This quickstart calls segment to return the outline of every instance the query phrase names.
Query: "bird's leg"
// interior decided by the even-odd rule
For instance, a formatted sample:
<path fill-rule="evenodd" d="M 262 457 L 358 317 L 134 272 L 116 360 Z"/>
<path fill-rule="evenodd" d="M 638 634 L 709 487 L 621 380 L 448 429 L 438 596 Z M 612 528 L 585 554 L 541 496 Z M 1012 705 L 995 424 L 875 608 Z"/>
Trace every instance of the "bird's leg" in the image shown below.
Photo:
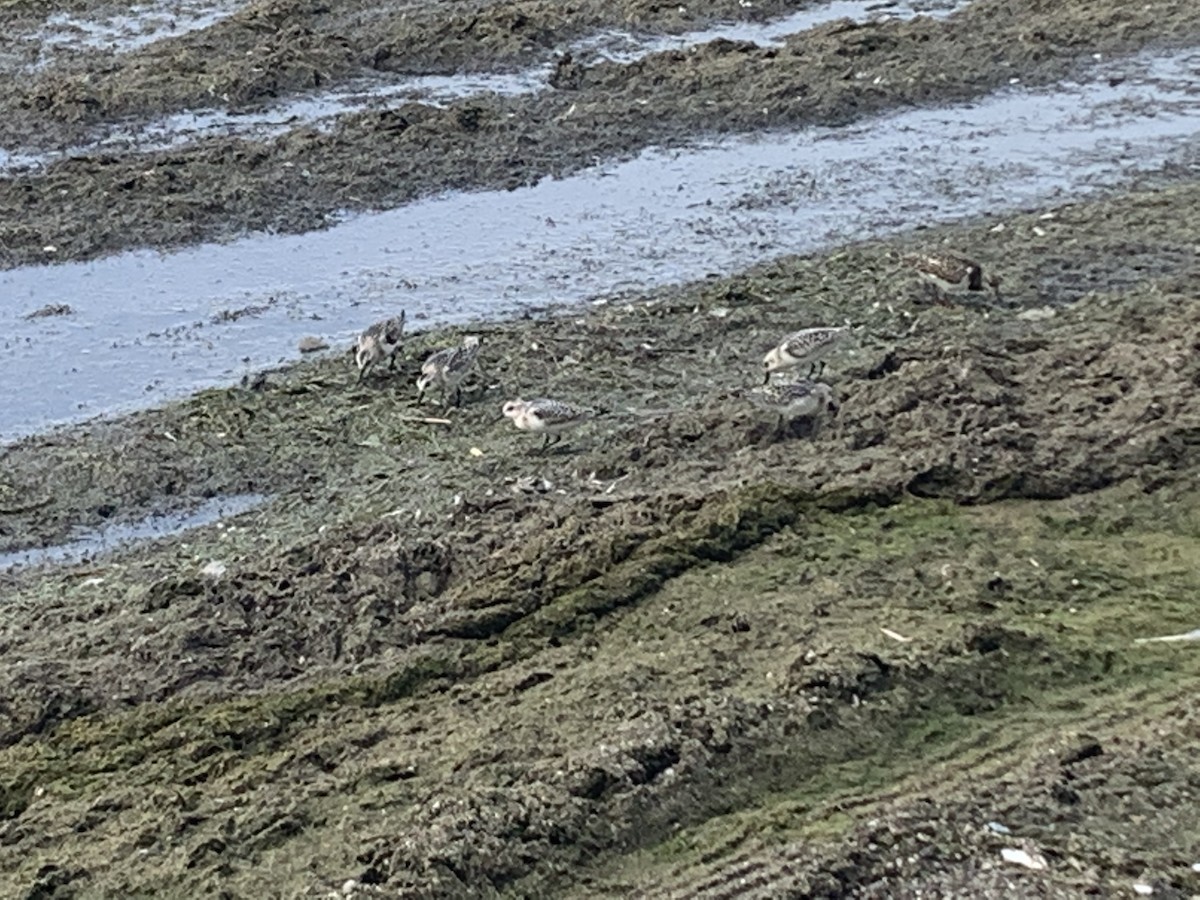
<path fill-rule="evenodd" d="M 455 386 L 454 404 L 456 408 L 461 407 L 461 390 L 460 386 Z"/>
<path fill-rule="evenodd" d="M 551 433 L 545 433 L 543 437 L 543 442 L 540 448 L 539 452 L 543 453 L 547 450 L 550 445 Z"/>
<path fill-rule="evenodd" d="M 396 362 L 397 352 L 394 351 L 390 356 L 389 371 L 394 371 Z"/>
<path fill-rule="evenodd" d="M 815 361 L 810 363 L 810 369 L 807 377 L 810 379 L 816 374 L 817 370 L 817 364 Z"/>
<path fill-rule="evenodd" d="M 357 382 L 358 384 L 362 384 L 366 377 L 368 371 L 370 367 L 370 363 L 368 363 L 361 367 L 359 371 Z"/>
<path fill-rule="evenodd" d="M 824 371 L 825 365 L 826 365 L 825 360 L 821 360 L 819 366 L 817 374 L 818 374 L 818 377 L 822 376 Z"/>
<path fill-rule="evenodd" d="M 768 371 L 765 375 L 763 383 L 764 386 L 770 384 L 770 372 Z"/>

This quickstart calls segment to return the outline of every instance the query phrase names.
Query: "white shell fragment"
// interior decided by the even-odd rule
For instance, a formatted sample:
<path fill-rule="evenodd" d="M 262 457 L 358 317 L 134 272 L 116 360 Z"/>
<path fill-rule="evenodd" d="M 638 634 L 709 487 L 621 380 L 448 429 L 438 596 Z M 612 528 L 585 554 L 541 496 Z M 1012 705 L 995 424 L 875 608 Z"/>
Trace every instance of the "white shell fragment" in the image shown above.
<path fill-rule="evenodd" d="M 1042 870 L 1046 868 L 1046 862 L 1039 857 L 1032 856 L 1024 850 L 1016 848 L 1003 848 L 1001 851 L 1002 858 L 1007 862 L 1023 866 L 1032 870 Z"/>

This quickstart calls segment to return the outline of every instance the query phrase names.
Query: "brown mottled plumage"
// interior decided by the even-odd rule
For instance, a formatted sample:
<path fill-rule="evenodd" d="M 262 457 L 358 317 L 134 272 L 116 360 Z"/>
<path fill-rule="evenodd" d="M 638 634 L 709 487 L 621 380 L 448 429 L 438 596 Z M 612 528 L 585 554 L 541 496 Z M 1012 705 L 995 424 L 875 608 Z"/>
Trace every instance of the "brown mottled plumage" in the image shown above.
<path fill-rule="evenodd" d="M 439 386 L 444 403 L 450 392 L 454 391 L 454 402 L 457 407 L 461 402 L 461 383 L 476 366 L 481 341 L 478 336 L 469 335 L 464 338 L 460 346 L 437 351 L 426 359 L 422 366 L 421 374 L 417 381 L 418 399 L 422 398 L 427 390 L 435 384 Z"/>
<path fill-rule="evenodd" d="M 389 356 L 389 369 L 394 369 L 396 356 L 401 346 L 405 324 L 405 314 L 402 310 L 400 315 L 372 324 L 358 337 L 356 348 L 356 360 L 359 370 L 359 381 L 363 380 L 370 368 L 384 356 Z"/>
<path fill-rule="evenodd" d="M 966 278 L 968 290 L 979 291 L 983 290 L 983 273 L 980 264 L 971 259 L 953 254 L 941 254 L 937 255 L 916 255 L 904 257 L 903 261 L 923 276 L 944 289 L 960 285 Z"/>
<path fill-rule="evenodd" d="M 554 399 L 540 398 L 528 401 L 519 399 L 506 402 L 502 409 L 503 415 L 511 419 L 517 428 L 525 431 L 540 432 L 545 435 L 541 450 L 545 451 L 548 447 L 559 442 L 561 438 L 560 431 L 577 426 L 596 416 L 596 410 L 567 403 Z"/>
<path fill-rule="evenodd" d="M 765 375 L 764 384 L 769 382 L 772 373 L 799 366 L 806 363 L 810 366 L 809 377 L 816 373 L 818 361 L 823 371 L 824 364 L 823 357 L 828 354 L 841 339 L 848 334 L 848 328 L 844 327 L 818 327 L 803 329 L 787 336 L 773 349 L 765 355 L 762 365 Z"/>

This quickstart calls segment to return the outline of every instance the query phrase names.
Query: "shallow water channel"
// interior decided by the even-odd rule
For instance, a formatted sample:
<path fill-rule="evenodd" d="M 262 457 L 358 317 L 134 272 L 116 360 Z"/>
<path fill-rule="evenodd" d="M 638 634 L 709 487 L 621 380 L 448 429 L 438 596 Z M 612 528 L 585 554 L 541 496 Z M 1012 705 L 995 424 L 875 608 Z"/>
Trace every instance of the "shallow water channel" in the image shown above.
<path fill-rule="evenodd" d="M 115 523 L 99 529 L 88 529 L 70 541 L 52 546 L 0 553 L 0 572 L 49 563 L 61 564 L 82 562 L 131 544 L 175 535 L 237 515 L 261 505 L 267 498 L 260 495 L 247 494 L 215 497 L 185 512 L 157 513 L 132 523 Z"/>
<path fill-rule="evenodd" d="M 553 64 L 545 63 L 515 72 L 393 76 L 357 80 L 337 88 L 302 94 L 287 101 L 254 110 L 201 109 L 178 112 L 149 122 L 100 125 L 93 140 L 64 150 L 48 151 L 0 147 L 0 171 L 35 169 L 65 157 L 119 148 L 141 152 L 170 149 L 212 137 L 247 136 L 262 140 L 301 126 L 327 128 L 337 116 L 399 106 L 413 99 L 436 105 L 479 94 L 522 95 L 548 89 Z M 860 22 L 884 19 L 909 19 L 921 14 L 940 19 L 967 5 L 969 0 L 938 2 L 908 0 L 882 4 L 868 0 L 831 0 L 809 6 L 787 16 L 762 22 L 732 22 L 678 34 L 639 34 L 618 30 L 607 30 L 565 46 L 562 50 L 587 63 L 603 59 L 628 63 L 657 52 L 690 48 L 720 39 L 750 41 L 765 46 L 781 45 L 786 37 L 842 18 Z M 150 27 L 159 20 L 152 16 L 122 39 L 117 28 L 122 21 L 132 30 L 130 17 L 118 17 L 103 26 L 82 19 L 77 25 L 79 44 L 95 46 L 90 37 L 99 32 L 115 51 L 137 48 L 165 34 Z M 218 7 L 208 12 L 210 20 L 194 19 L 194 27 L 202 27 L 226 15 L 232 7 Z M 73 20 L 62 14 L 47 21 L 47 27 L 61 19 L 70 24 Z M 66 34 L 75 33 L 59 21 Z"/>
<path fill-rule="evenodd" d="M 0 439 L 10 439 L 55 423 L 157 402 L 294 357 L 299 338 L 315 334 L 346 347 L 354 332 L 375 319 L 405 308 L 413 325 L 463 322 L 733 271 L 782 254 L 811 251 L 849 239 L 890 234 L 924 224 L 1033 205 L 1123 181 L 1195 144 L 1200 128 L 1199 51 L 1192 50 L 1096 68 L 1094 81 L 1031 92 L 1016 86 L 968 105 L 900 112 L 839 129 L 820 128 L 736 138 L 673 152 L 649 151 L 632 160 L 514 191 L 450 194 L 382 213 L 352 216 L 325 231 L 296 236 L 250 236 L 227 245 L 208 245 L 169 254 L 135 251 L 88 263 L 23 268 L 0 273 L 0 384 L 21 386 L 0 409 Z M 71 306 L 71 315 L 29 319 L 24 315 L 54 302 Z"/>

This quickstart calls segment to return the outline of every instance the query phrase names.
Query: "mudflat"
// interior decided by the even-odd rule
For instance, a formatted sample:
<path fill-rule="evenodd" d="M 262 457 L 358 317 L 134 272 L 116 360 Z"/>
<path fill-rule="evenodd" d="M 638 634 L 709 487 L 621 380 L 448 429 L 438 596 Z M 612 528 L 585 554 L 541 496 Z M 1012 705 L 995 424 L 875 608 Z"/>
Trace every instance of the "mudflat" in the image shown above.
<path fill-rule="evenodd" d="M 396 370 L 357 381 L 350 353 L 335 353 L 166 406 L 28 438 L 4 448 L 0 480 L 0 554 L 35 548 L 225 495 L 263 494 L 264 504 L 235 518 L 73 565 L 14 568 L 0 579 L 0 892 L 7 896 L 1055 897 L 1200 894 L 1199 648 L 1191 641 L 1138 641 L 1197 630 L 1200 474 L 1200 177 L 1187 161 L 1104 194 L 869 242 L 531 319 L 425 332 L 408 340 Z M 463 100 L 259 140 L 240 137 L 146 155 L 134 147 L 54 164 L 0 181 L 8 263 L 38 260 L 53 228 L 61 259 L 231 235 L 249 227 L 318 228 L 326 210 L 396 204 L 427 191 L 518 182 L 701 134 L 855 118 L 870 110 L 962 98 L 1010 81 L 1059 78 L 1091 57 L 1195 41 L 1194 4 L 1045 4 L 980 0 L 946 19 L 818 28 L 773 51 L 724 44 L 562 73 L 569 85 L 526 97 Z M 651 8 L 526 3 L 401 9 L 255 4 L 201 30 L 118 57 L 73 52 L 15 90 L 5 128 L 78 140 L 95 122 L 195 107 L 196 65 L 245 85 L 253 67 L 272 98 L 375 68 L 442 72 L 551 59 L 558 41 L 629 20 L 660 31 L 750 12 L 721 5 Z M 849 327 L 822 376 L 837 393 L 837 414 L 790 422 L 753 401 L 762 357 L 784 334 L 814 323 Z M 481 363 L 458 408 L 418 401 L 412 382 L 426 354 L 477 333 Z M 931 302 L 902 257 L 954 248 L 978 258 L 1002 289 Z M 547 452 L 500 415 L 506 399 L 555 396 L 598 412 Z M 759 88 L 776 99 L 777 119 L 749 119 Z M 282 162 L 303 159 L 311 177 L 285 183 Z M 36 19 L 32 6 L 6 6 L 9 25 Z M 64 101 L 84 83 L 94 102 Z"/>
<path fill-rule="evenodd" d="M 26 147 L 67 148 L 52 164 L 0 178 L 0 265 L 80 259 L 138 246 L 168 247 L 235 236 L 250 228 L 292 232 L 322 228 L 346 211 L 385 208 L 444 190 L 514 187 L 656 146 L 677 146 L 702 135 L 810 124 L 845 124 L 874 112 L 967 99 L 1014 82 L 1033 86 L 1065 77 L 1091 61 L 1147 48 L 1191 45 L 1200 29 L 1200 10 L 1191 2 L 1047 4 L 1029 0 L 980 0 L 949 17 L 858 23 L 843 18 L 799 33 L 777 48 L 721 39 L 686 50 L 651 53 L 632 62 L 582 61 L 565 52 L 572 39 L 603 27 L 682 30 L 724 17 L 759 18 L 782 11 L 782 4 L 699 3 L 678 6 L 545 3 L 447 4 L 382 8 L 271 1 L 243 6 L 213 25 L 116 56 L 80 51 L 20 75 L 0 102 L 0 138 Z M 88 153 L 70 151 L 118 122 L 124 127 L 199 110 L 251 111 L 282 100 L 387 76 L 468 71 L 491 65 L 526 66 L 556 61 L 544 90 L 515 96 L 473 95 L 444 103 L 414 102 L 335 116 L 318 128 L 298 125 L 282 134 L 216 136 L 174 148 L 142 153 L 137 141 L 108 140 Z M 30 31 L 29 17 L 46 15 L 42 4 L 15 3 L 0 20 L 8 35 Z"/>

